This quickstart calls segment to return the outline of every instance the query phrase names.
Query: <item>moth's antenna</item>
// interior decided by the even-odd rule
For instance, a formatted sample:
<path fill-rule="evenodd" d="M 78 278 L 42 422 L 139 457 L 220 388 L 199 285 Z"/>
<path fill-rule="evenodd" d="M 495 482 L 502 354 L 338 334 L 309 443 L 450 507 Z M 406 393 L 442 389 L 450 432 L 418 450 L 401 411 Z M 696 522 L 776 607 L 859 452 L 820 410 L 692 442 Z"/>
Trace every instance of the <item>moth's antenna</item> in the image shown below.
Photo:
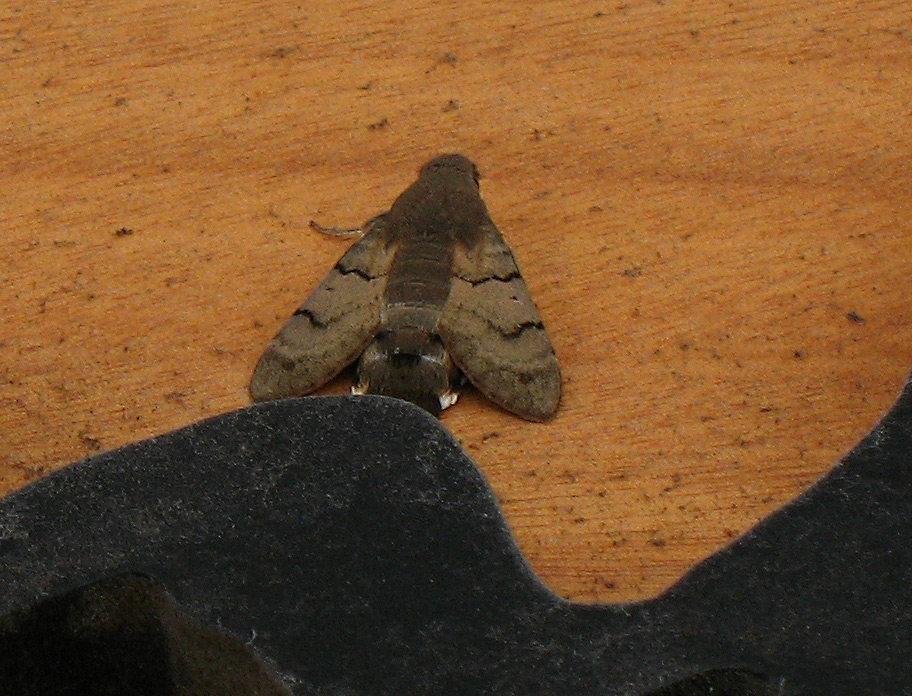
<path fill-rule="evenodd" d="M 312 220 L 309 223 L 310 227 L 323 234 L 331 236 L 364 236 L 364 228 L 347 229 L 332 227 L 325 227 Z"/>

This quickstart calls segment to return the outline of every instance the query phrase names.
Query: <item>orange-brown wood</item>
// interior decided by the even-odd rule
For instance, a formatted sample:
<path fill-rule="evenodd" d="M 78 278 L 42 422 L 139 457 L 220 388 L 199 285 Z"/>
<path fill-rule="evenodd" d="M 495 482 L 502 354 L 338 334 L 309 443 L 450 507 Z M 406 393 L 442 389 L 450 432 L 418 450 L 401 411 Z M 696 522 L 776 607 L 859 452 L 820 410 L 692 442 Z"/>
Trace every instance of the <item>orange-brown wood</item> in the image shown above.
<path fill-rule="evenodd" d="M 562 361 L 566 393 L 559 416 L 549 424 L 524 423 L 469 392 L 442 418 L 488 477 L 532 566 L 557 593 L 585 602 L 646 598 L 666 588 L 692 565 L 810 486 L 874 424 L 894 399 L 912 364 L 912 29 L 906 0 L 816 3 L 637 0 L 630 2 L 448 3 L 227 1 L 218 3 L 131 1 L 64 4 L 43 0 L 0 8 L 0 114 L 0 299 L 4 308 L 0 339 L 0 492 L 12 491 L 72 461 L 244 406 L 250 372 L 267 342 L 350 242 L 316 235 L 307 222 L 354 227 L 387 207 L 431 155 L 464 152 L 482 168 L 482 195 L 518 257 Z"/>

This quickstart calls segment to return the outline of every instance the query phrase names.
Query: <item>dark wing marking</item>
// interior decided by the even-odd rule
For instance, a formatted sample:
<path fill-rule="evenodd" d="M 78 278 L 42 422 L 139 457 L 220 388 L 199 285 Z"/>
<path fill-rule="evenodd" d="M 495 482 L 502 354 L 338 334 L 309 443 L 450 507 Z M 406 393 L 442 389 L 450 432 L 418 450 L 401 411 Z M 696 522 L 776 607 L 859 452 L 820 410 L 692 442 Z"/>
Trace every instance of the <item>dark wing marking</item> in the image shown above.
<path fill-rule="evenodd" d="M 510 249 L 492 222 L 488 221 L 478 229 L 479 237 L 470 248 L 457 242 L 454 256 L 452 285 L 447 302 L 443 309 L 438 330 L 454 362 L 487 398 L 521 417 L 539 421 L 552 417 L 557 409 L 561 393 L 561 377 L 558 363 L 549 339 Z"/>
<path fill-rule="evenodd" d="M 394 251 L 389 243 L 382 217 L 373 220 L 365 237 L 350 248 L 324 280 L 300 307 L 272 341 L 257 365 L 250 384 L 250 393 L 255 402 L 306 394 L 320 387 L 357 359 L 373 338 L 380 322 L 383 295 Z"/>

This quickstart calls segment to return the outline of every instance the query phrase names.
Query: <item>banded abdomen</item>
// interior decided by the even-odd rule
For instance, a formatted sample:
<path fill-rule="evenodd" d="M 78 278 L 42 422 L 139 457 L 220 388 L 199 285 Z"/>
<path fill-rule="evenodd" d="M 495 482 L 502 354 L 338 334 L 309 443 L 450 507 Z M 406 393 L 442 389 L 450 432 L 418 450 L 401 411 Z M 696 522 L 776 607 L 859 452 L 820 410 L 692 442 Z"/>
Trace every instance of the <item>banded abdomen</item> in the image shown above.
<path fill-rule="evenodd" d="M 379 331 L 359 362 L 357 392 L 377 394 L 401 398 L 417 404 L 435 415 L 456 400 L 454 388 L 458 373 L 447 353 L 436 328 L 450 291 L 453 256 L 453 241 L 447 234 L 403 234 L 390 270 L 390 278 L 385 291 Z"/>

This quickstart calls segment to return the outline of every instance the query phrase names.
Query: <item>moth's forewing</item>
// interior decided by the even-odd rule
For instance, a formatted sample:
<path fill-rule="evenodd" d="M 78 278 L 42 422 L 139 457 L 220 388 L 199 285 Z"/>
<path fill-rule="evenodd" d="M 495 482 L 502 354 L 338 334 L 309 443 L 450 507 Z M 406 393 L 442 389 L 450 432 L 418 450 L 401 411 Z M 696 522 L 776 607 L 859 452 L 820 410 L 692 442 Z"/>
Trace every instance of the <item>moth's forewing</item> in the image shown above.
<path fill-rule="evenodd" d="M 300 307 L 272 341 L 257 365 L 250 384 L 250 393 L 255 402 L 306 394 L 322 386 L 359 357 L 373 338 L 378 328 L 389 269 L 394 253 L 382 218 L 378 218 L 363 239 L 351 247 L 317 288 Z"/>
<path fill-rule="evenodd" d="M 536 421 L 547 420 L 555 414 L 561 397 L 561 378 L 559 366 L 550 341 L 510 249 L 492 222 L 488 221 L 480 229 L 470 245 L 457 241 L 454 256 L 452 285 L 438 327 L 445 345 L 455 363 L 487 398 L 519 416 Z"/>

